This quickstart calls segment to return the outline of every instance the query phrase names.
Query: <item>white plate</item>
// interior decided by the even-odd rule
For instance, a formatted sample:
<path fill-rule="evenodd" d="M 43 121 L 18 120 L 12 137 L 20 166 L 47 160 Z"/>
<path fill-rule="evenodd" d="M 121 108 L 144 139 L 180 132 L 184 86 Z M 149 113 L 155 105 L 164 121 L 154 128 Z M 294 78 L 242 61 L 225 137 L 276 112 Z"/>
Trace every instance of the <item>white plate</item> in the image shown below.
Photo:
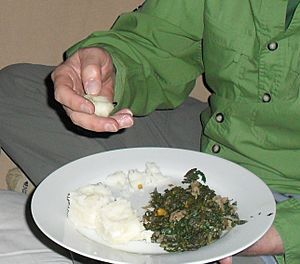
<path fill-rule="evenodd" d="M 150 264 L 189 263 L 208 263 L 235 254 L 251 245 L 261 237 L 271 226 L 275 216 L 275 202 L 271 191 L 257 176 L 245 169 L 229 161 L 210 155 L 194 151 L 168 148 L 134 148 L 110 151 L 89 156 L 70 163 L 53 172 L 38 186 L 33 195 L 31 208 L 34 219 L 37 225 L 45 235 L 60 245 L 74 252 L 93 259 L 114 263 Z M 180 253 L 173 253 L 161 254 L 154 251 L 148 254 L 139 254 L 148 246 L 143 242 L 135 242 L 136 254 L 109 247 L 86 238 L 74 229 L 67 220 L 67 196 L 69 192 L 87 184 L 99 182 L 114 171 L 134 169 L 144 170 L 146 161 L 154 162 L 161 168 L 162 174 L 182 180 L 184 174 L 190 169 L 195 167 L 203 171 L 207 179 L 207 184 L 219 194 L 234 199 L 238 204 L 238 212 L 241 219 L 247 220 L 247 223 L 234 228 L 224 236 L 215 242 L 198 250 Z"/>

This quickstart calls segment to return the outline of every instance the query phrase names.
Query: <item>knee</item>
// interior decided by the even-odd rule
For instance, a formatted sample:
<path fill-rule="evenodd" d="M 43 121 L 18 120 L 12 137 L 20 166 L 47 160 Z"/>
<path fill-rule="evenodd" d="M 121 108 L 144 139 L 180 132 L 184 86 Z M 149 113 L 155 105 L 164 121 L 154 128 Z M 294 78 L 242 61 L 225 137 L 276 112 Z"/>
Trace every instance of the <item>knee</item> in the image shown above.
<path fill-rule="evenodd" d="M 25 71 L 26 73 L 26 70 L 27 64 L 23 63 L 17 63 L 19 64 L 15 64 L 9 65 L 5 67 L 0 70 L 0 92 L 2 93 L 6 91 L 8 92 L 10 90 L 16 86 L 15 84 L 17 79 L 19 79 L 22 74 L 23 76 Z"/>
<path fill-rule="evenodd" d="M 18 64 L 13 64 L 6 66 L 0 70 L 0 78 L 3 78 L 14 75 L 19 72 L 24 70 L 27 66 L 29 64 L 23 63 L 16 63 Z"/>
<path fill-rule="evenodd" d="M 0 86 L 2 87 L 6 85 L 4 84 L 9 84 L 17 82 L 19 84 L 23 83 L 25 80 L 34 82 L 46 79 L 53 70 L 56 67 L 52 66 L 38 64 L 24 63 L 18 63 L 16 64 L 12 64 L 7 66 L 0 70 Z"/>
<path fill-rule="evenodd" d="M 17 63 L 19 64 L 15 64 L 9 65 L 0 70 L 0 104 L 2 105 L 4 100 L 5 101 L 9 99 L 7 98 L 14 98 L 17 93 L 22 92 L 21 86 L 22 86 L 26 79 L 30 78 L 31 74 L 28 71 L 28 64 L 22 63 Z"/>

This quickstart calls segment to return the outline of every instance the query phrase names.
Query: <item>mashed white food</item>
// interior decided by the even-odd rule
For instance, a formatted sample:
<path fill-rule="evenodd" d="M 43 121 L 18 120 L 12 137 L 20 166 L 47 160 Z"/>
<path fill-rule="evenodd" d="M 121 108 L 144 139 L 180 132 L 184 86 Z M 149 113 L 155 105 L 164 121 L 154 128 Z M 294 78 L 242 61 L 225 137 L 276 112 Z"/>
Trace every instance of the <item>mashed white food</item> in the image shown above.
<path fill-rule="evenodd" d="M 158 166 L 153 162 L 147 162 L 145 165 L 145 170 L 141 171 L 136 169 L 132 169 L 128 170 L 127 174 L 122 171 L 118 171 L 111 174 L 106 178 L 105 183 L 111 187 L 121 189 L 121 190 L 133 192 L 139 190 L 143 190 L 145 186 L 154 186 L 167 180 L 168 178 L 163 175 L 160 170 Z"/>
<path fill-rule="evenodd" d="M 84 97 L 93 103 L 95 108 L 95 115 L 104 117 L 108 117 L 114 108 L 113 104 L 105 97 L 101 96 L 88 95 L 88 94 L 84 96 Z"/>
<path fill-rule="evenodd" d="M 68 197 L 69 205 L 68 216 L 75 226 L 79 228 L 81 227 L 86 228 L 96 228 L 97 224 L 97 221 L 99 217 L 99 212 L 101 208 L 114 201 L 114 198 L 110 189 L 103 184 L 99 183 L 100 184 L 93 184 L 82 187 L 76 190 L 77 191 L 70 192 Z"/>
<path fill-rule="evenodd" d="M 134 195 L 138 192 L 142 192 L 146 186 L 155 186 L 168 180 L 168 178 L 163 175 L 156 164 L 152 162 L 147 162 L 145 171 L 140 171 L 135 169 L 131 169 L 126 173 L 123 171 L 118 171 L 107 176 L 103 182 L 89 185 L 81 187 L 76 190 L 69 193 L 68 198 L 69 205 L 68 212 L 68 217 L 78 231 L 86 235 L 85 229 L 94 230 L 99 239 L 110 244 L 124 244 L 132 241 L 145 240 L 149 242 L 153 232 L 145 230 L 140 217 L 132 207 L 128 194 Z"/>

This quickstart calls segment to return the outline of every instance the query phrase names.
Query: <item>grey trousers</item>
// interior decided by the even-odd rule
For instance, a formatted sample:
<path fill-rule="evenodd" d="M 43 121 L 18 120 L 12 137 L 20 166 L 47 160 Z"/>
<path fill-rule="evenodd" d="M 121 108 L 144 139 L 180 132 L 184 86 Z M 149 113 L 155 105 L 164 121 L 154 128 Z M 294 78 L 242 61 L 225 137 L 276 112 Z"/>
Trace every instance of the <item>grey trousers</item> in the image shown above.
<path fill-rule="evenodd" d="M 200 114 L 208 105 L 192 98 L 188 98 L 181 106 L 173 110 L 164 110 L 156 111 L 148 116 L 135 118 L 135 124 L 133 128 L 123 130 L 117 133 L 94 133 L 75 126 L 69 119 L 62 108 L 53 98 L 53 86 L 49 75 L 54 68 L 49 66 L 26 64 L 17 64 L 5 68 L 0 71 L 0 146 L 19 166 L 33 183 L 37 185 L 50 173 L 59 167 L 73 160 L 92 154 L 113 149 L 144 146 L 174 147 L 195 150 L 199 150 L 200 146 L 201 129 Z M 237 258 L 234 263 L 265 263 L 259 258 Z"/>

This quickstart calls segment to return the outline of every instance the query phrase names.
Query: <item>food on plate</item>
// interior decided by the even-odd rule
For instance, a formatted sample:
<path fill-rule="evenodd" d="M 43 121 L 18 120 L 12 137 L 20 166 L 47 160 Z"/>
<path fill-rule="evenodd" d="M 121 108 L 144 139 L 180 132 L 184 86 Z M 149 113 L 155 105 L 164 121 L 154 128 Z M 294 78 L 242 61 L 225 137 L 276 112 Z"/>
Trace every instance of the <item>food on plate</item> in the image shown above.
<path fill-rule="evenodd" d="M 69 205 L 68 210 L 68 217 L 78 231 L 92 240 L 113 246 L 128 243 L 132 241 L 142 241 L 150 243 L 157 243 L 167 252 L 177 252 L 194 250 L 211 243 L 222 236 L 225 232 L 237 225 L 246 222 L 239 219 L 237 212 L 236 202 L 230 200 L 217 194 L 205 184 L 206 180 L 205 175 L 199 170 L 195 168 L 188 171 L 185 175 L 181 184 L 175 183 L 168 177 L 162 174 L 158 166 L 153 162 L 147 162 L 144 170 L 130 169 L 126 171 L 117 171 L 109 175 L 101 182 L 80 187 L 69 193 L 68 198 Z M 138 199 L 143 201 L 139 205 L 135 203 Z M 158 187 L 164 191 L 159 193 Z"/>
<path fill-rule="evenodd" d="M 140 171 L 136 169 L 129 170 L 127 174 L 123 171 L 118 171 L 107 176 L 103 182 L 94 184 L 90 184 L 79 188 L 69 193 L 68 198 L 69 207 L 68 208 L 68 218 L 79 232 L 87 236 L 91 234 L 91 229 L 95 233 L 89 238 L 99 241 L 110 244 L 124 244 L 130 241 L 144 240 L 149 242 L 152 232 L 145 230 L 141 218 L 132 207 L 131 203 L 128 199 L 129 194 L 135 195 L 135 192 L 141 192 L 145 186 L 154 186 L 166 180 L 155 163 L 151 162 L 147 162 L 144 171 Z M 140 187 L 142 184 L 143 188 Z"/>
<path fill-rule="evenodd" d="M 126 174 L 124 171 L 117 171 L 107 176 L 104 183 L 112 188 L 117 188 L 121 191 L 126 191 L 133 192 L 137 190 L 143 190 L 145 186 L 155 186 L 166 182 L 170 179 L 162 174 L 159 168 L 156 163 L 152 162 L 145 162 L 145 170 L 142 171 L 137 169 L 129 169 Z"/>
<path fill-rule="evenodd" d="M 195 168 L 188 171 L 184 177 L 182 183 L 188 186 L 173 186 L 162 193 L 159 193 L 156 188 L 151 194 L 151 199 L 143 217 L 143 222 L 146 229 L 153 231 L 151 241 L 159 244 L 165 250 L 171 252 L 177 252 L 194 250 L 211 243 L 221 237 L 223 233 L 237 225 L 245 223 L 245 221 L 239 219 L 237 212 L 236 202 L 232 202 L 226 197 L 222 197 L 216 193 L 205 184 L 206 180 L 205 175 L 199 170 Z M 198 180 L 200 176 L 202 183 Z"/>
<path fill-rule="evenodd" d="M 99 217 L 99 210 L 108 204 L 113 202 L 114 200 L 111 190 L 108 187 L 101 183 L 96 184 L 92 184 L 78 188 L 78 189 L 69 193 L 68 198 L 69 205 L 68 212 L 68 217 L 73 223 L 76 227 L 91 228 L 96 228 L 96 222 Z"/>
<path fill-rule="evenodd" d="M 97 184 L 93 184 L 82 187 L 70 193 L 68 197 L 69 204 L 68 217 L 78 231 L 84 235 L 88 233 L 87 230 L 91 230 L 96 231 L 94 235 L 98 237 L 99 240 L 109 244 L 122 244 L 136 240 L 149 240 L 151 233 L 146 231 L 135 211 L 128 200 L 120 197 L 114 197 L 109 188 L 101 183 Z"/>
<path fill-rule="evenodd" d="M 114 106 L 106 97 L 102 96 L 98 96 L 86 94 L 84 97 L 93 103 L 95 108 L 95 115 L 104 117 L 108 117 L 113 110 L 114 108 Z"/>

